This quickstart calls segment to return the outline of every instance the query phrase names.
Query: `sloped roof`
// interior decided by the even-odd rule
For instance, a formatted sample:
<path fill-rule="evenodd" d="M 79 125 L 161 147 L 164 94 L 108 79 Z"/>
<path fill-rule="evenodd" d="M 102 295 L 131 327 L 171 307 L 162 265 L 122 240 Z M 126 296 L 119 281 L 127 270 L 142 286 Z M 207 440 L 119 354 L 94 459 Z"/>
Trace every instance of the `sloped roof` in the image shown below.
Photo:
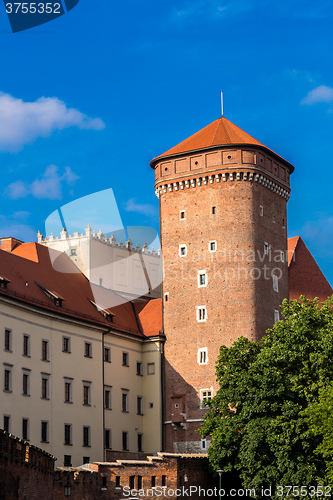
<path fill-rule="evenodd" d="M 72 317 L 131 334 L 142 337 L 136 317 L 131 303 L 122 303 L 117 294 L 111 291 L 104 291 L 102 296 L 98 296 L 101 288 L 90 284 L 86 277 L 82 274 L 65 254 L 48 248 L 37 243 L 27 243 L 21 245 L 11 252 L 0 250 L 0 275 L 3 271 L 10 282 L 6 290 L 0 287 L 0 294 L 9 296 L 23 302 L 52 311 L 61 315 Z M 98 303 L 114 314 L 112 323 L 106 320 L 91 302 Z M 61 307 L 55 305 L 45 293 L 42 288 L 50 291 L 63 299 Z M 160 334 L 158 328 L 154 335 Z M 151 330 L 155 329 L 151 325 Z"/>
<path fill-rule="evenodd" d="M 299 299 L 300 295 L 305 295 L 306 298 L 311 299 L 318 297 L 321 303 L 333 294 L 333 290 L 313 257 L 300 236 L 299 236 L 288 239 L 288 255 L 289 277 L 289 296 L 290 300 Z"/>
<path fill-rule="evenodd" d="M 216 120 L 205 127 L 180 143 L 154 159 L 149 164 L 154 168 L 155 163 L 162 158 L 201 150 L 214 147 L 236 145 L 247 145 L 258 146 L 270 151 L 282 161 L 288 164 L 292 172 L 295 168 L 289 163 L 243 130 L 224 117 L 221 117 Z"/>
<path fill-rule="evenodd" d="M 143 301 L 134 302 L 134 306 L 138 320 L 140 324 L 142 331 L 145 336 L 155 336 L 162 331 L 162 299 L 153 299 L 155 300 Z"/>

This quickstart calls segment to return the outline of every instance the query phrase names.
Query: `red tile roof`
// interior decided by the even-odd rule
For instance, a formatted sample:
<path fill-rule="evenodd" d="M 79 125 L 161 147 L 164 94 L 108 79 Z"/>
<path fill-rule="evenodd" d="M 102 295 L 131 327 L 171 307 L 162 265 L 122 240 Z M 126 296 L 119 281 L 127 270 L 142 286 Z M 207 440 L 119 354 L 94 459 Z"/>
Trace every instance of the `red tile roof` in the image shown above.
<path fill-rule="evenodd" d="M 131 303 L 121 303 L 119 296 L 115 293 L 90 284 L 86 277 L 82 274 L 65 254 L 34 243 L 20 244 L 12 253 L 0 249 L 0 274 L 5 273 L 7 278 L 10 282 L 6 289 L 0 287 L 0 294 L 25 302 L 40 308 L 50 310 L 58 314 L 94 323 L 106 328 L 110 328 L 143 337 L 141 332 Z M 114 313 L 113 322 L 108 322 L 90 301 L 94 302 Z M 62 306 L 56 306 L 39 285 L 52 292 L 63 299 Z M 158 336 L 160 328 L 156 327 L 154 331 L 154 321 L 150 327 L 146 325 L 144 329 Z"/>
<path fill-rule="evenodd" d="M 311 299 L 318 297 L 321 303 L 333 294 L 333 290 L 300 236 L 288 238 L 288 255 L 289 277 L 289 296 L 290 300 L 294 299 L 298 300 L 301 295 L 305 295 L 306 298 Z"/>
<path fill-rule="evenodd" d="M 134 306 L 143 334 L 148 337 L 157 335 L 157 333 L 162 331 L 162 299 L 155 299 L 148 301 L 139 301 L 134 303 Z"/>
<path fill-rule="evenodd" d="M 221 117 L 172 148 L 161 155 L 153 159 L 149 164 L 154 168 L 155 163 L 162 158 L 196 151 L 209 148 L 221 146 L 240 145 L 258 146 L 270 151 L 282 161 L 288 164 L 292 172 L 294 168 L 291 164 L 272 151 L 254 138 L 224 117 Z"/>

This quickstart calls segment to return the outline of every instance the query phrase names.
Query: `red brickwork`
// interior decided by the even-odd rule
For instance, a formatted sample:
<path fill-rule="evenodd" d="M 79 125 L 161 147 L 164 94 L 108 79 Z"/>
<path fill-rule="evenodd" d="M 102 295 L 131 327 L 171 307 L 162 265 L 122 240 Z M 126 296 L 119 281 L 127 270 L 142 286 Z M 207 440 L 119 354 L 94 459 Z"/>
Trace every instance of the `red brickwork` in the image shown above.
<path fill-rule="evenodd" d="M 16 438 L 0 429 L 0 498 L 4 500 L 52 500 L 52 495 L 53 475 L 55 458 L 41 450 L 20 439 Z"/>
<path fill-rule="evenodd" d="M 221 344 L 230 346 L 240 335 L 258 341 L 274 323 L 274 316 L 284 298 L 288 298 L 287 239 L 286 203 L 289 196 L 289 176 L 292 166 L 268 150 L 237 146 L 216 148 L 209 151 L 180 154 L 176 157 L 157 159 L 152 162 L 156 175 L 156 189 L 160 200 L 161 237 L 164 271 L 163 289 L 164 299 L 164 332 L 167 338 L 165 349 L 165 449 L 172 452 L 200 452 L 200 435 L 196 432 L 205 410 L 200 407 L 200 389 L 218 389 L 215 379 L 215 364 Z M 198 349 L 207 348 L 208 360 L 206 364 L 198 364 Z M 198 287 L 198 270 L 206 272 L 208 282 L 206 287 Z M 198 322 L 196 310 L 198 306 L 206 306 L 206 321 Z M 273 289 L 273 273 L 278 277 L 278 292 Z M 209 243 L 216 241 L 216 252 L 209 252 Z M 180 245 L 186 245 L 186 256 L 180 256 Z"/>

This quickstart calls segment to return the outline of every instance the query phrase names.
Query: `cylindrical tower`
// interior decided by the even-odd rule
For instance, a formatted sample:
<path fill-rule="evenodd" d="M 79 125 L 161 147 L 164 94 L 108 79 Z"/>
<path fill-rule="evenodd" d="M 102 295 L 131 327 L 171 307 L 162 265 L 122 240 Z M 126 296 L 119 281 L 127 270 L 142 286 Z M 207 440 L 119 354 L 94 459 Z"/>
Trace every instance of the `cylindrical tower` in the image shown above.
<path fill-rule="evenodd" d="M 290 193 L 289 176 L 294 170 L 292 165 L 226 119 L 222 117 L 160 156 L 152 160 L 151 165 L 155 170 L 155 189 L 160 201 L 161 238 L 163 261 L 163 325 L 166 338 L 165 357 L 165 447 L 168 452 L 204 452 L 208 445 L 195 431 L 199 426 L 205 410 L 201 401 L 212 397 L 217 389 L 215 378 L 215 364 L 221 344 L 230 346 L 240 335 L 258 341 L 279 317 L 279 306 L 288 294 L 287 223 L 286 204 Z"/>

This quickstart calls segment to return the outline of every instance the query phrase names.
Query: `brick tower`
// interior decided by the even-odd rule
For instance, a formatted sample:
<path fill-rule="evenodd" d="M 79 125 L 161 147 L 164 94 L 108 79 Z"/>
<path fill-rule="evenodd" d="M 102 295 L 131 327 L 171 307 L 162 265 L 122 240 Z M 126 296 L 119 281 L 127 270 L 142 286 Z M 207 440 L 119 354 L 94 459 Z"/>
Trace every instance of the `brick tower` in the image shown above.
<path fill-rule="evenodd" d="M 171 452 L 203 452 L 210 445 L 194 431 L 199 428 L 205 410 L 201 400 L 210 398 L 217 389 L 215 378 L 215 364 L 221 344 L 230 346 L 240 335 L 258 341 L 279 317 L 279 306 L 288 293 L 287 242 L 287 225 L 286 204 L 290 193 L 289 176 L 294 170 L 293 166 L 225 118 L 223 116 L 152 161 L 151 166 L 155 171 L 155 189 L 160 201 L 161 238 L 164 274 L 163 285 L 163 326 L 166 337 L 165 356 L 165 450 Z"/>

